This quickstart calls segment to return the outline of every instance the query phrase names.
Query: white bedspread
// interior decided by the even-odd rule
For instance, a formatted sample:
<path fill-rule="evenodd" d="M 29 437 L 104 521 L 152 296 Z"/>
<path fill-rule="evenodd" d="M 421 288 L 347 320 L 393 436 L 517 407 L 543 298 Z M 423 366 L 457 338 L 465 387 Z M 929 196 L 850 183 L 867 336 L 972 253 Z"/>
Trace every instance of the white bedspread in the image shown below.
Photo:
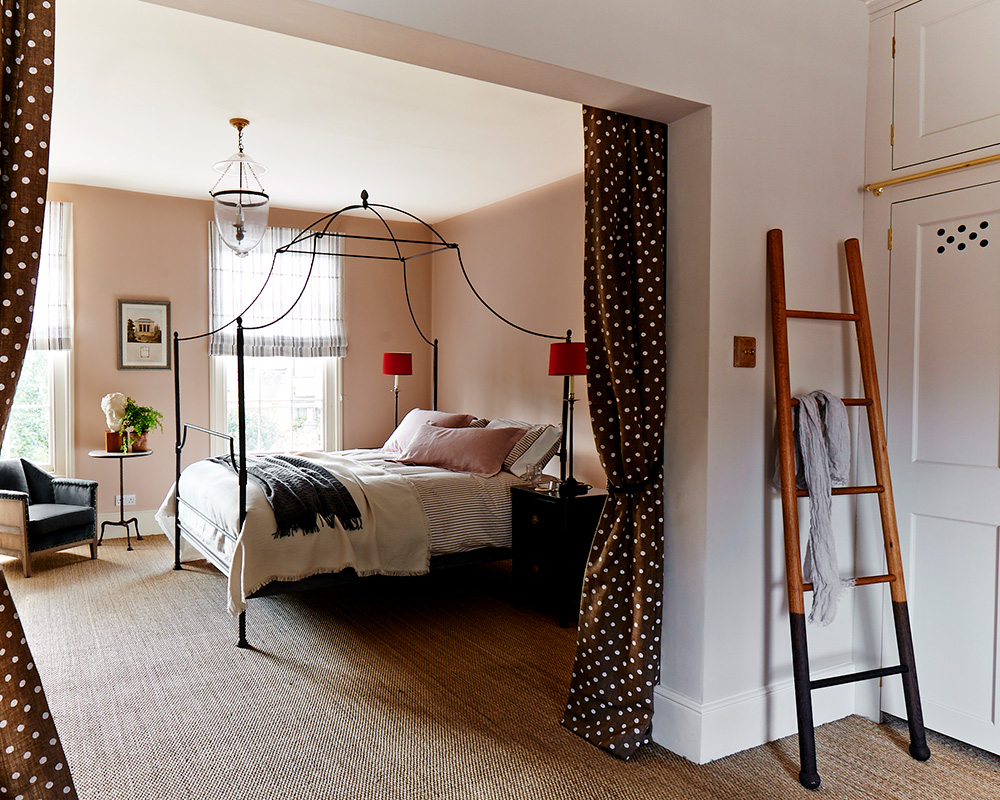
<path fill-rule="evenodd" d="M 242 529 L 238 531 L 239 508 L 237 475 L 231 468 L 209 461 L 200 461 L 183 470 L 180 495 L 235 539 L 229 559 L 229 611 L 235 615 L 246 607 L 246 598 L 272 580 L 297 580 L 311 575 L 351 568 L 359 574 L 414 575 L 429 571 L 429 527 L 413 485 L 404 477 L 335 453 L 297 453 L 321 465 L 341 481 L 353 497 L 362 515 L 362 529 L 348 532 L 338 523 L 332 529 L 319 519 L 320 531 L 310 534 L 295 533 L 292 537 L 274 538 L 276 524 L 273 511 L 256 483 L 247 481 L 247 517 Z M 172 490 L 157 514 L 157 520 L 172 539 L 176 502 Z"/>
<path fill-rule="evenodd" d="M 403 575 L 427 573 L 431 555 L 510 545 L 510 486 L 523 482 L 506 472 L 489 479 L 430 467 L 408 466 L 391 461 L 389 454 L 376 450 L 296 453 L 316 462 L 336 476 L 350 492 L 362 514 L 363 526 L 359 531 L 346 531 L 338 524 L 333 530 L 321 522 L 317 533 L 274 539 L 277 522 L 261 490 L 250 480 L 247 487 L 248 517 L 239 531 L 238 481 L 233 469 L 205 460 L 187 466 L 181 477 L 181 496 L 212 521 L 209 525 L 186 509 L 181 511 L 188 538 L 196 538 L 200 551 L 212 553 L 212 560 L 229 575 L 228 608 L 234 615 L 246 608 L 246 598 L 273 580 L 296 580 L 316 574 L 334 572 L 350 567 L 362 575 L 377 574 Z M 176 503 L 172 487 L 155 518 L 172 541 Z"/>

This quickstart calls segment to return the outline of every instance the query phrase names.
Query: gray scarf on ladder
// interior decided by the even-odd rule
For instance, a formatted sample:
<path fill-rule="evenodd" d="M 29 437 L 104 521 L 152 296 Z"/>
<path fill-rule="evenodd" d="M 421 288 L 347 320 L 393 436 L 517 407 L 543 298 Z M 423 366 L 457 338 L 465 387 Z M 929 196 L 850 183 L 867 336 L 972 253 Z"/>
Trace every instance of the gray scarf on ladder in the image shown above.
<path fill-rule="evenodd" d="M 835 617 L 838 603 L 844 586 L 851 585 L 852 581 L 840 579 L 832 521 L 832 487 L 847 485 L 850 465 L 850 444 L 846 408 L 839 398 L 822 389 L 796 398 L 799 402 L 795 434 L 797 463 L 796 485 L 809 491 L 810 526 L 804 561 L 804 579 L 813 584 L 813 600 L 809 621 L 829 625 Z"/>

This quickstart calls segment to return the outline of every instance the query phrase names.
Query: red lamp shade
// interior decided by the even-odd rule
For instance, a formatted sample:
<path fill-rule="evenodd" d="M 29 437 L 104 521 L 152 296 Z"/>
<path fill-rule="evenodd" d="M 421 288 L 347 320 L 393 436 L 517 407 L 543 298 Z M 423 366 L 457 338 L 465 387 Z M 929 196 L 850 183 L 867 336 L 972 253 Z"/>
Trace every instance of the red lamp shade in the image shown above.
<path fill-rule="evenodd" d="M 581 375 L 586 374 L 586 355 L 585 344 L 581 342 L 559 342 L 550 344 L 549 376 Z"/>
<path fill-rule="evenodd" d="M 383 355 L 383 365 L 382 372 L 386 375 L 412 375 L 412 353 L 407 353 L 385 352 Z"/>

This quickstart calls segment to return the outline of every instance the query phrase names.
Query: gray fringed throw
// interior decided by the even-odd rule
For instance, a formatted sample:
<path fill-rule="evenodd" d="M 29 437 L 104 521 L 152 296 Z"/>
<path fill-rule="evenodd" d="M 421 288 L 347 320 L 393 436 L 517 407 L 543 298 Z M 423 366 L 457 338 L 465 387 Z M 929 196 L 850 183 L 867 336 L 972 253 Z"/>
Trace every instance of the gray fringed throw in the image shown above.
<path fill-rule="evenodd" d="M 837 605 L 844 585 L 850 585 L 851 581 L 842 581 L 839 574 L 835 542 L 832 527 L 832 487 L 845 485 L 848 479 L 850 460 L 849 434 L 846 409 L 840 398 L 821 390 L 796 398 L 799 402 L 796 432 L 797 455 L 801 453 L 801 471 L 810 499 L 810 531 L 804 559 L 804 579 L 813 583 L 813 600 L 809 621 L 829 625 L 836 615 Z"/>
<path fill-rule="evenodd" d="M 246 457 L 248 475 L 262 490 L 274 512 L 277 524 L 275 538 L 290 536 L 296 529 L 308 534 L 319 530 L 318 515 L 332 528 L 338 519 L 345 530 L 359 530 L 362 526 L 362 517 L 354 500 L 344 485 L 333 475 L 322 467 L 305 459 L 289 455 L 250 455 Z M 237 469 L 229 456 L 220 456 L 208 459 Z"/>

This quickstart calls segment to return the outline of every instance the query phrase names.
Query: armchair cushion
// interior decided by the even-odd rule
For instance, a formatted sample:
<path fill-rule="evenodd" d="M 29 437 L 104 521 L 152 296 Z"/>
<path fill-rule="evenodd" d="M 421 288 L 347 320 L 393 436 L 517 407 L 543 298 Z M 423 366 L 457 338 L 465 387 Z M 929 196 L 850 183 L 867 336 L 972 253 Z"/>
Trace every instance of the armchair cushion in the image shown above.
<path fill-rule="evenodd" d="M 28 535 L 29 547 L 32 552 L 45 550 L 92 538 L 95 532 L 96 512 L 94 508 L 82 506 L 59 504 L 34 504 L 28 506 Z"/>
<path fill-rule="evenodd" d="M 84 525 L 93 525 L 95 518 L 95 512 L 93 508 L 84 506 L 57 504 L 39 504 L 28 505 L 29 539 L 35 535 L 46 535 L 56 530 Z"/>
<path fill-rule="evenodd" d="M 22 458 L 20 462 L 26 479 L 31 504 L 41 503 L 50 504 L 55 502 L 52 484 L 52 476 L 31 462 Z"/>

